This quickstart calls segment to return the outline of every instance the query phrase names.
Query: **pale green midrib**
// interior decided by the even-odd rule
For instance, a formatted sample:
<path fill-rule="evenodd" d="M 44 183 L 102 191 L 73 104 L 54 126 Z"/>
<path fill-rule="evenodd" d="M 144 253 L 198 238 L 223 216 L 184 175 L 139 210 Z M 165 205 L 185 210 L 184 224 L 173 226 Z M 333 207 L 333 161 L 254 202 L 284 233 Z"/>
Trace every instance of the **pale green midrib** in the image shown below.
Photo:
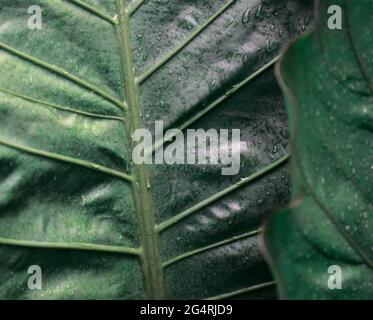
<path fill-rule="evenodd" d="M 206 251 L 213 249 L 241 240 L 257 235 L 257 234 L 262 230 L 258 229 L 256 230 L 232 237 L 203 247 L 186 252 L 175 257 L 167 261 L 162 264 L 162 267 L 165 268 L 169 266 L 185 259 Z"/>
<path fill-rule="evenodd" d="M 185 40 L 173 49 L 163 57 L 157 61 L 148 69 L 141 75 L 136 79 L 137 83 L 140 84 L 144 82 L 148 78 L 171 59 L 185 47 L 204 30 L 223 13 L 227 9 L 237 0 L 230 0 L 223 6 L 214 14 L 206 21 L 200 26 L 195 29 Z"/>
<path fill-rule="evenodd" d="M 84 167 L 91 170 L 110 175 L 115 177 L 120 178 L 126 181 L 131 182 L 133 181 L 133 177 L 127 174 L 95 163 L 84 160 L 63 155 L 55 153 L 50 152 L 43 150 L 21 145 L 11 142 L 0 139 L 0 145 L 2 145 L 14 149 L 27 153 L 45 158 L 51 159 L 59 161 L 73 165 Z"/>
<path fill-rule="evenodd" d="M 35 65 L 58 75 L 84 88 L 93 92 L 100 97 L 105 99 L 118 107 L 122 109 L 126 108 L 125 104 L 109 94 L 92 84 L 72 74 L 61 68 L 46 62 L 39 59 L 12 47 L 0 41 L 0 49 L 5 50 L 14 55 Z"/>
<path fill-rule="evenodd" d="M 109 120 L 117 120 L 123 122 L 124 122 L 125 119 L 123 117 L 100 114 L 82 111 L 80 110 L 68 107 L 61 106 L 56 104 L 54 104 L 36 99 L 23 95 L 17 93 L 6 89 L 0 88 L 0 92 L 23 100 L 41 105 L 42 107 L 46 107 L 55 109 L 63 111 L 77 114 L 81 115 L 95 118 L 99 118 Z"/>
<path fill-rule="evenodd" d="M 112 24 L 112 25 L 116 25 L 117 23 L 117 21 L 113 18 L 111 17 L 107 14 L 92 6 L 88 4 L 83 1 L 79 0 L 63 0 L 69 2 L 83 9 L 99 18 L 100 18 Z"/>
<path fill-rule="evenodd" d="M 159 242 L 158 235 L 155 231 L 155 218 L 152 197 L 148 187 L 149 175 L 147 168 L 145 164 L 138 165 L 134 164 L 132 169 L 134 178 L 134 182 L 132 185 L 132 193 L 138 219 L 140 239 L 142 253 L 140 257 L 143 276 L 144 280 L 145 294 L 148 299 L 165 299 L 165 287 L 159 249 Z M 130 32 L 130 14 L 124 9 L 122 0 L 115 0 L 115 4 L 118 23 L 117 29 L 119 50 L 122 70 L 121 71 L 124 86 L 124 90 L 128 108 L 127 134 L 131 137 L 133 132 L 139 128 L 143 128 L 142 124 L 139 97 L 139 89 L 135 79 L 133 57 Z M 136 144 L 130 138 L 130 155 Z"/>
<path fill-rule="evenodd" d="M 230 97 L 245 85 L 254 79 L 276 63 L 280 58 L 280 56 L 276 56 L 276 57 L 263 66 L 253 73 L 240 82 L 236 84 L 221 96 L 215 100 L 206 107 L 200 111 L 183 123 L 178 127 L 179 130 L 183 130 L 190 126 L 213 109 L 218 106 L 223 102 Z M 150 152 L 153 153 L 165 144 L 166 141 L 170 141 L 171 136 L 166 135 L 164 138 L 154 143 L 152 147 Z M 146 156 L 150 156 L 149 151 Z"/>
<path fill-rule="evenodd" d="M 270 282 L 266 282 L 259 284 L 255 285 L 245 288 L 240 289 L 230 292 L 211 297 L 204 299 L 205 300 L 219 300 L 231 298 L 242 294 L 258 290 L 272 286 L 276 285 L 276 282 L 274 281 L 268 281 Z"/>
<path fill-rule="evenodd" d="M 120 246 L 112 245 L 104 245 L 91 243 L 73 242 L 48 242 L 44 241 L 24 240 L 15 239 L 7 238 L 0 237 L 0 245 L 14 246 L 31 248 L 52 249 L 66 250 L 89 251 L 113 253 L 136 255 L 140 255 L 140 250 L 136 248 Z"/>
<path fill-rule="evenodd" d="M 291 153 L 289 153 L 284 156 L 280 158 L 251 175 L 245 178 L 225 189 L 200 202 L 193 206 L 180 213 L 161 223 L 155 226 L 158 233 L 162 233 L 161 232 L 184 219 L 198 211 L 216 201 L 234 191 L 244 186 L 250 182 L 262 176 L 280 165 L 289 159 Z"/>

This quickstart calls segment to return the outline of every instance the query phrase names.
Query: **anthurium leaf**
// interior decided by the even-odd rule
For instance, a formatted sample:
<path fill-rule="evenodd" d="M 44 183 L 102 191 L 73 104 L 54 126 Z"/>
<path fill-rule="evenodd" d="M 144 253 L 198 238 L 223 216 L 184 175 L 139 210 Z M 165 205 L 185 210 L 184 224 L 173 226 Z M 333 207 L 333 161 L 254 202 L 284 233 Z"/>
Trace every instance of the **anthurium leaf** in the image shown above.
<path fill-rule="evenodd" d="M 278 66 L 278 78 L 285 93 L 292 130 L 293 145 L 294 200 L 291 207 L 274 214 L 266 225 L 264 237 L 274 273 L 277 279 L 281 297 L 295 299 L 371 299 L 373 292 L 373 251 L 372 232 L 373 216 L 372 206 L 373 192 L 372 185 L 373 141 L 372 137 L 373 69 L 372 58 L 373 36 L 369 29 L 373 22 L 373 4 L 370 0 L 354 1 L 333 1 L 318 2 L 319 21 L 315 31 L 292 44 Z M 342 29 L 334 28 L 341 12 Z"/>
<path fill-rule="evenodd" d="M 274 298 L 273 280 L 258 249 L 259 228 L 267 211 L 289 200 L 289 182 L 286 165 L 288 138 L 286 113 L 272 68 L 283 42 L 310 27 L 310 1 L 280 0 L 157 1 L 85 0 L 34 0 L 30 9 L 30 0 L 2 0 L 0 7 L 0 298 L 90 299 L 195 298 Z M 241 167 L 237 175 L 221 175 L 222 164 L 146 165 L 133 161 L 131 156 L 138 144 L 131 138 L 138 128 L 146 128 L 152 131 L 159 120 L 163 120 L 164 128 L 197 129 L 241 129 Z M 42 277 L 41 289 L 36 287 L 38 266 Z M 154 139 L 154 150 L 162 150 L 163 145 Z M 37 24 L 38 11 L 42 18 L 41 29 Z"/>

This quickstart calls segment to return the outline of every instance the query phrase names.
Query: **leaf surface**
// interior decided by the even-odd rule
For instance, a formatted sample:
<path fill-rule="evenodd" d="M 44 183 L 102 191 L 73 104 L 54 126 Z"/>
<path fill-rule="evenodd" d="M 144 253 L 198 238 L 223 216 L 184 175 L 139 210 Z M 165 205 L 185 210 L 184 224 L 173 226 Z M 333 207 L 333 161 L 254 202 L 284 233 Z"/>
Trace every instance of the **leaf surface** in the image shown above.
<path fill-rule="evenodd" d="M 0 292 L 1 298 L 106 299 L 268 297 L 274 297 L 273 280 L 258 249 L 258 232 L 266 212 L 288 200 L 289 182 L 286 166 L 288 141 L 287 122 L 280 91 L 274 79 L 272 67 L 277 58 L 280 45 L 289 37 L 306 29 L 310 23 L 309 2 L 244 0 L 194 1 L 162 1 L 36 0 L 32 3 L 42 8 L 43 26 L 41 30 L 30 30 L 27 26 L 29 0 L 2 0 L 0 6 Z M 130 137 L 136 129 L 144 127 L 153 130 L 155 120 L 163 120 L 166 128 L 241 129 L 241 170 L 237 176 L 221 176 L 221 165 L 139 165 L 130 160 L 135 144 Z M 41 266 L 43 274 L 43 290 L 29 290 L 27 269 L 30 265 Z"/>
<path fill-rule="evenodd" d="M 373 68 L 372 61 L 373 37 L 370 30 L 373 20 L 373 4 L 370 0 L 356 1 L 322 1 L 318 4 L 319 20 L 315 31 L 297 41 L 289 48 L 278 67 L 278 77 L 286 97 L 294 142 L 293 148 L 294 204 L 292 208 L 283 210 L 273 215 L 267 225 L 264 236 L 281 297 L 293 299 L 371 299 L 373 293 L 372 200 L 372 169 L 373 151 L 372 136 Z M 330 30 L 327 23 L 331 15 L 327 13 L 330 5 L 338 5 L 342 10 L 342 30 Z M 335 289 L 336 280 L 333 266 L 337 266 L 341 272 L 341 289 Z"/>

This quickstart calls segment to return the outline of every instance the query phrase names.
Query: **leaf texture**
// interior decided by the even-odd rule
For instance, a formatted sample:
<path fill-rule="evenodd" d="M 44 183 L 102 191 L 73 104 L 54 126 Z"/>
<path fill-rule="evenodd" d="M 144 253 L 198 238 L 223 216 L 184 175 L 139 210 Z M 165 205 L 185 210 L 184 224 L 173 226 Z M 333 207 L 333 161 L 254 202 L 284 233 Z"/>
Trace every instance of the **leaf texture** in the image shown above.
<path fill-rule="evenodd" d="M 294 142 L 293 150 L 294 205 L 273 215 L 267 224 L 264 237 L 274 273 L 278 282 L 280 297 L 294 299 L 371 299 L 373 294 L 372 199 L 372 114 L 373 78 L 372 51 L 373 37 L 370 31 L 373 14 L 373 4 L 370 0 L 356 1 L 320 1 L 317 5 L 319 20 L 315 31 L 295 42 L 287 51 L 278 67 L 278 78 L 286 97 Z M 328 7 L 337 4 L 342 10 L 342 30 L 332 30 L 328 28 Z M 337 290 L 333 285 L 334 273 L 328 269 L 332 266 L 337 266 L 341 272 L 341 287 Z"/>
<path fill-rule="evenodd" d="M 43 26 L 41 30 L 27 29 L 27 9 L 30 4 L 27 0 L 2 0 L 0 7 L 0 297 L 4 299 L 183 299 L 274 298 L 274 282 L 258 249 L 258 233 L 265 214 L 273 208 L 286 202 L 289 196 L 287 120 L 280 91 L 274 79 L 272 67 L 277 58 L 280 45 L 293 35 L 306 30 L 310 24 L 310 2 L 245 0 L 194 1 L 48 0 L 36 0 L 32 2 L 43 9 Z M 130 137 L 136 129 L 144 127 L 153 130 L 155 120 L 163 120 L 166 128 L 241 129 L 241 170 L 237 176 L 221 176 L 219 165 L 137 165 L 130 160 L 135 144 Z M 43 290 L 28 290 L 27 267 L 38 264 L 43 270 Z M 155 149 L 163 145 L 155 143 Z"/>

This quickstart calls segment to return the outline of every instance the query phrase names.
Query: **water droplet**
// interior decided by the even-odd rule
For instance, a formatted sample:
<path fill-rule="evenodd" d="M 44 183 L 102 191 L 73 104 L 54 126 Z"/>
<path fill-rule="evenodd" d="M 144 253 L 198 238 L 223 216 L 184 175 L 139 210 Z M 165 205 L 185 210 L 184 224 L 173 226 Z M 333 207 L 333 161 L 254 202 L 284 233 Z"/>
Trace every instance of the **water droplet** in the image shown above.
<path fill-rule="evenodd" d="M 242 16 L 242 23 L 245 24 L 249 22 L 250 20 L 251 12 L 252 11 L 248 9 L 246 10 L 245 11 Z"/>

